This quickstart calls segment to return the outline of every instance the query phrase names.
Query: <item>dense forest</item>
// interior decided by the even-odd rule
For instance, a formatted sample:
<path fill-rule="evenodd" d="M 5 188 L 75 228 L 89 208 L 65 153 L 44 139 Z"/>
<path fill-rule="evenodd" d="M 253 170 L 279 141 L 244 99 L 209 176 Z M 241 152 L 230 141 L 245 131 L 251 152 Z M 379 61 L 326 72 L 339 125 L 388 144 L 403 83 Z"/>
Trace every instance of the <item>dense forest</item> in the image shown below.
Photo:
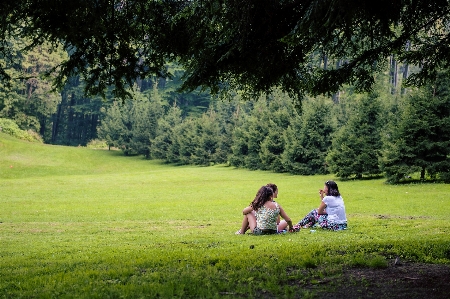
<path fill-rule="evenodd" d="M 21 130 L 33 132 L 46 143 L 75 146 L 84 146 L 94 143 L 121 150 L 126 155 L 142 155 L 149 159 L 161 159 L 168 163 L 201 165 L 226 164 L 255 170 L 259 169 L 305 175 L 332 173 L 341 178 L 356 178 L 385 176 L 388 182 L 396 183 L 415 178 L 450 182 L 450 75 L 442 71 L 433 83 L 420 88 L 402 88 L 402 81 L 414 67 L 396 62 L 393 55 L 387 62 L 385 71 L 379 74 L 371 92 L 359 93 L 350 85 L 343 86 L 340 91 L 329 96 L 305 97 L 300 101 L 287 93 L 276 89 L 272 92 L 250 100 L 237 92 L 226 100 L 216 98 L 207 91 L 180 92 L 184 70 L 176 64 L 166 64 L 167 69 L 174 74 L 172 78 L 152 77 L 137 80 L 130 92 L 132 100 L 117 99 L 111 91 L 104 97 L 89 97 L 84 94 L 85 83 L 79 75 L 68 78 L 65 87 L 57 91 L 52 88 L 52 71 L 69 54 L 61 48 L 56 49 L 44 44 L 25 52 L 21 50 L 21 39 L 10 40 L 17 50 L 12 57 L 2 57 L 0 61 L 10 76 L 17 79 L 0 83 L 0 118 L 13 120 Z M 324 68 L 328 62 L 319 53 L 317 56 Z"/>

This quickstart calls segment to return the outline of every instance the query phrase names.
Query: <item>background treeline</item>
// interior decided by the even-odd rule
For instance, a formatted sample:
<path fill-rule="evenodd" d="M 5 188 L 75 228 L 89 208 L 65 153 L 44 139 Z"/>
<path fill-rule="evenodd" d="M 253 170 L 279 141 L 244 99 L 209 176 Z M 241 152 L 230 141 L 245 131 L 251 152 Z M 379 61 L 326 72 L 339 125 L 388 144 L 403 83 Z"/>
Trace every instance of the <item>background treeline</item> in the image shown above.
<path fill-rule="evenodd" d="M 355 95 L 349 87 L 341 97 L 339 103 L 334 103 L 331 98 L 320 97 L 312 99 L 305 99 L 301 110 L 295 108 L 293 99 L 283 93 L 276 92 L 252 102 L 241 102 L 238 97 L 230 102 L 212 101 L 207 111 L 199 115 L 183 117 L 181 109 L 175 104 L 164 108 L 160 97 L 154 93 L 123 105 L 117 102 L 105 111 L 105 117 L 99 128 L 99 137 L 107 141 L 109 145 L 120 148 L 127 154 L 139 154 L 177 164 L 209 165 L 217 163 L 227 163 L 232 166 L 305 175 L 332 173 L 342 178 L 359 178 L 384 175 L 390 183 L 414 178 L 450 181 L 450 96 L 448 92 L 449 80 L 445 75 L 434 86 L 409 92 L 406 96 L 392 95 L 389 91 Z"/>
<path fill-rule="evenodd" d="M 120 149 L 127 155 L 139 155 L 178 164 L 208 165 L 225 163 L 233 166 L 305 175 L 332 173 L 342 178 L 358 178 L 385 175 L 389 182 L 398 182 L 412 178 L 450 181 L 450 82 L 448 72 L 443 72 L 433 84 L 420 89 L 400 90 L 401 78 L 392 63 L 384 76 L 379 77 L 372 93 L 356 94 L 350 86 L 329 97 L 305 98 L 300 102 L 279 91 L 248 101 L 243 101 L 238 94 L 227 101 L 213 100 L 208 92 L 180 93 L 176 91 L 182 82 L 183 70 L 174 65 L 167 66 L 174 75 L 172 79 L 151 78 L 139 80 L 132 91 L 133 100 L 119 101 L 109 94 L 104 98 L 89 98 L 84 96 L 84 82 L 77 76 L 68 78 L 66 86 L 59 92 L 53 91 L 50 84 L 53 70 L 67 54 L 63 49 L 52 50 L 44 45 L 25 53 L 18 51 L 12 57 L 1 57 L 0 61 L 15 80 L 7 83 L 0 83 L 0 126 L 11 127 L 4 119 L 13 120 L 21 130 L 38 133 L 45 143 L 84 146 L 91 142 L 106 142 L 107 146 Z M 19 39 L 10 42 L 21 48 Z"/>
<path fill-rule="evenodd" d="M 114 105 L 114 96 L 110 93 L 103 97 L 86 97 L 84 92 L 86 83 L 77 76 L 67 78 L 66 84 L 62 90 L 53 90 L 52 82 L 58 69 L 58 65 L 69 55 L 62 47 L 54 49 L 51 44 L 45 44 L 26 51 L 22 51 L 26 42 L 20 39 L 11 39 L 7 42 L 16 50 L 6 55 L 0 52 L 0 64 L 5 67 L 7 74 L 15 80 L 5 81 L 0 80 L 0 118 L 13 119 L 21 129 L 26 131 L 30 130 L 38 133 L 46 143 L 77 146 L 86 144 L 97 137 L 97 129 L 102 118 L 104 109 Z M 150 78 L 137 80 L 137 85 L 133 94 L 138 98 L 157 89 L 165 105 L 171 105 L 175 103 L 183 110 L 183 116 L 202 112 L 206 110 L 209 104 L 209 93 L 179 93 L 175 91 L 181 84 L 181 77 L 184 71 L 172 65 L 168 67 L 174 76 L 171 80 L 160 78 Z"/>

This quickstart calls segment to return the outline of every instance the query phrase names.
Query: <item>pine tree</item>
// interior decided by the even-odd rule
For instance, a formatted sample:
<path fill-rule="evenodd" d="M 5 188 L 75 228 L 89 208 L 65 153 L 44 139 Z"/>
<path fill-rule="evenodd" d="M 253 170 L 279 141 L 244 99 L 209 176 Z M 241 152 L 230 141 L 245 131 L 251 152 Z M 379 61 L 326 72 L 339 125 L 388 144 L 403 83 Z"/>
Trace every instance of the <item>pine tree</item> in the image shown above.
<path fill-rule="evenodd" d="M 125 127 L 122 119 L 121 108 L 121 103 L 115 101 L 108 109 L 104 109 L 105 114 L 101 122 L 101 124 L 98 128 L 98 137 L 106 141 L 109 147 L 120 147 L 121 145 L 119 141 L 122 135 L 124 135 L 126 131 L 126 127 Z"/>
<path fill-rule="evenodd" d="M 420 179 L 425 181 L 427 174 L 430 179 L 440 178 L 445 181 L 450 181 L 450 93 L 448 88 L 450 81 L 447 73 L 441 73 L 434 84 L 413 92 L 405 98 L 405 106 L 397 127 L 390 136 L 386 136 L 385 148 L 382 163 L 388 182 L 397 183 L 417 172 L 420 173 Z"/>
<path fill-rule="evenodd" d="M 226 163 L 229 161 L 228 157 L 232 151 L 233 130 L 238 126 L 240 121 L 240 117 L 239 113 L 241 108 L 239 102 L 236 100 L 232 101 L 216 101 L 211 103 L 211 106 L 214 107 L 214 111 L 216 111 L 216 120 L 218 123 L 218 142 L 217 147 L 212 159 L 213 159 L 215 163 Z"/>
<path fill-rule="evenodd" d="M 268 127 L 268 133 L 264 139 L 261 143 L 261 148 L 259 156 L 261 160 L 262 169 L 267 170 L 272 170 L 276 172 L 283 172 L 284 168 L 281 160 L 281 156 L 284 150 L 284 142 L 283 135 L 284 129 L 276 125 L 273 120 L 269 120 Z"/>
<path fill-rule="evenodd" d="M 9 81 L 0 80 L 0 117 L 6 117 L 15 120 L 21 129 L 26 130 L 30 129 L 40 134 L 48 142 L 50 138 L 52 116 L 55 112 L 60 98 L 59 94 L 53 90 L 52 81 L 54 73 L 50 73 L 48 77 L 43 76 L 53 68 L 60 64 L 67 57 L 66 53 L 59 44 L 52 45 L 45 43 L 31 48 L 26 51 L 23 49 L 28 40 L 15 37 L 13 38 L 8 38 L 3 45 L 8 45 L 11 51 L 10 55 L 5 56 L 0 53 L 0 67 L 13 79 Z"/>
<path fill-rule="evenodd" d="M 192 157 L 192 164 L 199 165 L 208 166 L 212 163 L 214 163 L 214 156 L 217 150 L 219 143 L 219 125 L 217 122 L 216 114 L 211 108 L 208 112 L 203 114 L 202 117 L 195 119 L 196 134 L 195 139 L 196 148 L 194 153 Z"/>
<path fill-rule="evenodd" d="M 260 157 L 261 143 L 266 137 L 269 131 L 268 126 L 269 114 L 266 98 L 260 98 L 249 110 L 243 109 L 241 110 L 239 118 L 239 125 L 233 130 L 232 147 L 232 153 L 229 157 L 230 164 L 237 167 L 244 167 L 254 170 L 263 168 L 263 167 Z"/>
<path fill-rule="evenodd" d="M 234 129 L 232 133 L 232 138 L 231 153 L 228 158 L 230 164 L 236 167 L 245 167 L 245 162 L 244 160 L 247 155 L 249 151 L 248 146 L 248 142 L 245 127 L 239 126 Z"/>
<path fill-rule="evenodd" d="M 380 174 L 379 161 L 382 146 L 380 134 L 381 125 L 379 121 L 379 117 L 381 108 L 377 95 L 372 93 L 364 95 L 362 97 L 354 99 L 355 105 L 351 111 L 348 121 L 337 133 L 334 137 L 332 143 L 332 147 L 326 159 L 329 166 L 329 171 L 336 174 L 338 177 L 347 178 L 354 176 L 361 179 L 363 175 L 375 175 Z"/>
<path fill-rule="evenodd" d="M 98 131 L 99 137 L 106 140 L 108 144 L 122 149 L 125 155 L 143 155 L 148 159 L 150 156 L 150 152 L 151 140 L 155 138 L 157 127 L 157 121 L 162 112 L 160 103 L 158 98 L 151 99 L 151 95 L 146 95 L 135 91 L 133 100 L 122 103 L 115 102 L 107 111 L 100 127 Z"/>
<path fill-rule="evenodd" d="M 308 175 L 317 174 L 322 174 L 327 172 L 325 161 L 326 154 L 330 147 L 331 143 L 331 135 L 334 129 L 333 121 L 331 113 L 331 102 L 327 102 L 322 98 L 313 101 L 309 100 L 304 103 L 303 108 L 303 112 L 301 116 L 297 115 L 293 119 L 290 127 L 286 132 L 285 140 L 286 146 L 282 161 L 287 171 L 296 174 Z"/>
<path fill-rule="evenodd" d="M 282 161 L 282 155 L 285 149 L 285 142 L 284 135 L 292 120 L 296 113 L 294 108 L 292 99 L 285 94 L 277 90 L 268 97 L 268 133 L 261 143 L 260 158 L 263 169 L 270 170 L 277 172 L 281 172 L 285 171 Z"/>
<path fill-rule="evenodd" d="M 264 169 L 260 156 L 261 144 L 268 134 L 269 132 L 269 111 L 267 105 L 266 99 L 260 99 L 253 109 L 250 116 L 247 119 L 243 127 L 245 131 L 244 138 L 247 142 L 247 146 L 248 150 L 247 154 L 244 158 L 244 166 L 249 169 L 254 170 L 260 169 Z"/>
<path fill-rule="evenodd" d="M 140 93 L 136 92 L 136 97 L 133 101 L 133 106 L 131 112 L 132 117 L 131 118 L 132 123 L 131 126 L 131 137 L 129 146 L 135 154 L 145 155 L 146 159 L 150 157 L 150 150 L 151 140 L 155 138 L 156 134 L 157 124 L 158 119 L 161 113 L 161 107 L 159 102 L 155 99 L 147 98 Z"/>
<path fill-rule="evenodd" d="M 193 164 L 193 155 L 195 155 L 197 143 L 197 139 L 196 137 L 198 132 L 195 119 L 193 118 L 185 118 L 178 126 L 174 128 L 173 132 L 175 137 L 174 144 L 178 149 L 179 155 L 179 164 Z"/>
<path fill-rule="evenodd" d="M 151 156 L 152 158 L 165 160 L 170 163 L 179 163 L 179 151 L 178 146 L 175 142 L 175 136 L 174 129 L 178 127 L 182 123 L 181 113 L 182 113 L 181 109 L 176 106 L 171 106 L 167 113 L 158 120 L 158 124 L 156 132 L 156 137 L 152 140 L 150 148 Z"/>

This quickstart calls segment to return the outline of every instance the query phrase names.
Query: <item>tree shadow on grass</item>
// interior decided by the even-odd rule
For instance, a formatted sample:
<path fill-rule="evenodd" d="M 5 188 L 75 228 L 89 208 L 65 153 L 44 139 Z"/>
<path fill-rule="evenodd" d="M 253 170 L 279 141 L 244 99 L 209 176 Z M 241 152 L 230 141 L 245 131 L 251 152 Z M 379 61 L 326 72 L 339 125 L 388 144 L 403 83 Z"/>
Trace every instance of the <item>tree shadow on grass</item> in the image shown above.
<path fill-rule="evenodd" d="M 331 298 L 338 299 L 343 298 L 347 299 L 358 298 L 416 298 L 439 299 L 449 298 L 450 290 L 450 265 L 403 262 L 398 262 L 393 260 L 389 264 L 387 268 L 354 268 L 344 269 L 342 275 L 335 277 L 322 279 L 321 283 L 308 284 L 304 287 L 315 293 L 315 298 Z"/>

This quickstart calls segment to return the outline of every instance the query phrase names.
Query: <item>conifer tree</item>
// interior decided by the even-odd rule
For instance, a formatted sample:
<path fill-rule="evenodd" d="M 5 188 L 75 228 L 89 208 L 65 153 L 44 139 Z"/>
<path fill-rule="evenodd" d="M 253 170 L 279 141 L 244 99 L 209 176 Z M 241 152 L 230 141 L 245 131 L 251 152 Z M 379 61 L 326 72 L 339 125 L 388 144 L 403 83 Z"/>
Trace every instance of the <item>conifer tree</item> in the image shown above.
<path fill-rule="evenodd" d="M 229 156 L 232 151 L 233 139 L 233 130 L 238 127 L 241 121 L 242 111 L 242 106 L 246 105 L 239 103 L 238 99 L 227 101 L 215 101 L 211 102 L 211 106 L 213 107 L 216 112 L 216 118 L 218 125 L 218 142 L 216 150 L 213 159 L 216 163 L 225 163 L 229 162 Z"/>
<path fill-rule="evenodd" d="M 326 173 L 326 169 L 325 158 L 331 144 L 331 135 L 334 129 L 333 120 L 331 112 L 331 102 L 327 102 L 322 98 L 313 101 L 309 100 L 304 103 L 303 108 L 303 112 L 301 116 L 298 115 L 293 118 L 290 128 L 286 131 L 286 147 L 282 160 L 287 171 L 297 174 L 308 175 Z"/>
<path fill-rule="evenodd" d="M 244 126 L 240 126 L 233 129 L 232 138 L 231 153 L 228 158 L 231 165 L 238 167 L 245 167 L 245 162 L 244 160 L 247 155 L 249 151 L 246 130 Z M 243 124 L 246 124 L 245 120 Z"/>
<path fill-rule="evenodd" d="M 195 119 L 193 118 L 186 118 L 173 130 L 174 136 L 174 144 L 178 150 L 179 156 L 179 164 L 193 164 L 192 158 L 196 151 L 197 133 L 198 132 Z"/>
<path fill-rule="evenodd" d="M 265 137 L 261 144 L 261 150 L 259 155 L 261 160 L 262 170 L 272 170 L 276 172 L 283 172 L 284 168 L 281 160 L 281 156 L 284 150 L 283 128 L 277 126 L 275 122 L 270 119 L 268 125 L 268 133 Z"/>
<path fill-rule="evenodd" d="M 98 129 L 98 137 L 106 141 L 109 147 L 121 147 L 120 141 L 122 135 L 123 136 L 127 130 L 123 122 L 121 111 L 121 102 L 116 101 L 107 109 L 103 109 L 105 112 L 105 114 Z"/>
<path fill-rule="evenodd" d="M 157 121 L 161 114 L 161 107 L 159 102 L 155 99 L 148 98 L 139 92 L 136 92 L 136 99 L 134 99 L 131 114 L 131 137 L 129 146 L 135 154 L 143 155 L 148 159 L 150 156 L 150 152 L 151 140 L 156 137 Z"/>
<path fill-rule="evenodd" d="M 234 127 L 232 131 L 231 148 L 231 152 L 228 156 L 228 160 L 231 165 L 238 167 L 245 167 L 245 163 L 244 159 L 248 154 L 249 151 L 248 146 L 248 142 L 247 138 L 246 129 L 247 124 L 252 108 L 240 104 L 242 103 L 238 103 L 236 109 L 236 121 Z M 243 109 L 247 107 L 249 109 Z M 247 102 L 248 104 L 251 102 Z M 253 105 L 250 106 L 253 107 Z"/>
<path fill-rule="evenodd" d="M 339 177 L 346 178 L 353 176 L 360 178 L 364 175 L 375 175 L 380 174 L 379 159 L 382 145 L 380 135 L 381 125 L 379 121 L 380 110 L 381 108 L 377 95 L 372 93 L 364 95 L 362 97 L 354 99 L 355 104 L 349 115 L 348 122 L 343 126 L 339 130 L 333 138 L 332 147 L 326 159 L 329 167 L 329 171 L 335 174 Z"/>
<path fill-rule="evenodd" d="M 252 111 L 250 116 L 246 120 L 243 126 L 244 130 L 244 139 L 247 143 L 247 154 L 244 158 L 244 166 L 252 170 L 264 169 L 260 156 L 261 144 L 268 134 L 269 130 L 269 113 L 266 100 L 261 98 L 256 104 Z"/>
<path fill-rule="evenodd" d="M 175 135 L 174 131 L 176 127 L 180 125 L 182 121 L 181 114 L 182 113 L 181 109 L 176 106 L 172 106 L 165 115 L 158 120 L 158 124 L 156 132 L 156 137 L 152 140 L 150 148 L 151 156 L 152 158 L 165 160 L 170 163 L 179 163 L 179 151 L 178 146 L 175 141 Z"/>
<path fill-rule="evenodd" d="M 196 148 L 194 153 L 192 157 L 192 164 L 199 165 L 208 166 L 212 163 L 216 162 L 214 159 L 219 143 L 219 125 L 217 122 L 216 114 L 211 108 L 208 112 L 203 114 L 202 117 L 195 119 L 195 125 L 196 129 L 195 142 Z"/>
<path fill-rule="evenodd" d="M 98 131 L 99 137 L 107 140 L 108 144 L 121 148 L 125 155 L 135 154 L 142 155 L 146 157 L 150 157 L 150 141 L 155 138 L 157 126 L 157 121 L 161 114 L 161 106 L 158 98 L 152 99 L 148 94 L 147 96 L 139 92 L 135 92 L 135 97 L 134 101 L 116 102 L 106 111 L 106 114 Z"/>
<path fill-rule="evenodd" d="M 53 90 L 52 81 L 55 73 L 49 71 L 57 66 L 67 57 L 66 53 L 58 43 L 54 45 L 47 43 L 29 48 L 26 52 L 23 48 L 29 40 L 16 37 L 12 37 L 4 42 L 3 46 L 8 45 L 11 51 L 10 55 L 4 56 L 2 51 L 0 51 L 0 66 L 12 80 L 6 81 L 0 79 L 0 117 L 4 117 L 12 119 L 18 124 L 21 129 L 26 130 L 30 129 L 38 133 L 46 139 L 44 140 L 49 140 L 48 133 L 51 126 L 51 116 L 55 113 L 60 97 L 58 93 Z M 50 72 L 50 77 L 44 77 L 45 72 Z"/>
<path fill-rule="evenodd" d="M 282 161 L 282 154 L 285 148 L 285 142 L 284 135 L 291 122 L 296 112 L 294 108 L 292 99 L 286 94 L 279 91 L 277 91 L 268 96 L 268 105 L 267 118 L 268 132 L 261 144 L 260 157 L 262 165 L 262 169 L 271 170 L 277 172 L 284 172 L 284 167 Z"/>
<path fill-rule="evenodd" d="M 385 137 L 385 144 L 382 163 L 388 182 L 397 183 L 418 172 L 422 181 L 428 178 L 435 179 L 439 178 L 445 181 L 450 182 L 450 95 L 449 88 L 450 80 L 447 73 L 441 73 L 434 84 L 413 92 L 405 98 L 405 104 L 396 128 Z"/>

